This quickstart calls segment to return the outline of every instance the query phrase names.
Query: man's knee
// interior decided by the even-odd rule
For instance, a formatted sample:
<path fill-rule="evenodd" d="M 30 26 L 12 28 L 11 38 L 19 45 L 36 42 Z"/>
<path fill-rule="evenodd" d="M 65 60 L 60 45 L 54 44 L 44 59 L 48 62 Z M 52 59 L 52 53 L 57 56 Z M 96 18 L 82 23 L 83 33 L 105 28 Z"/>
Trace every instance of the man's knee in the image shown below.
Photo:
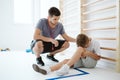
<path fill-rule="evenodd" d="M 38 41 L 37 43 L 36 41 L 35 47 L 39 47 L 37 48 L 42 47 L 43 47 L 43 45 L 42 41 Z"/>
<path fill-rule="evenodd" d="M 43 51 L 43 45 L 42 41 L 38 41 L 38 43 L 37 41 L 33 49 L 41 51 Z"/>

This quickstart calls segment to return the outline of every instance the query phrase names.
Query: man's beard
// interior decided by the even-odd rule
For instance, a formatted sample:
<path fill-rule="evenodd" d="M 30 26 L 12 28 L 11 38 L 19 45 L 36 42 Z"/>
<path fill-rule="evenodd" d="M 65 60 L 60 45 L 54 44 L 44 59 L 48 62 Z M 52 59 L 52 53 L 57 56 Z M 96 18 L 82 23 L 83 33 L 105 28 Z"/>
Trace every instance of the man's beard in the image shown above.
<path fill-rule="evenodd" d="M 52 21 L 50 21 L 51 24 L 55 26 L 57 24 L 55 23 L 56 24 L 52 23 Z"/>

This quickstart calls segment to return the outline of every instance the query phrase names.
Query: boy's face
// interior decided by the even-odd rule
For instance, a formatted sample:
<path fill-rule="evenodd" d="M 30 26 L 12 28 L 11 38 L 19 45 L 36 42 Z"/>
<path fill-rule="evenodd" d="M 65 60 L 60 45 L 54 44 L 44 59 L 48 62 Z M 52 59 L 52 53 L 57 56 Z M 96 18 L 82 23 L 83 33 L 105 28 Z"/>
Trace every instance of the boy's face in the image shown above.
<path fill-rule="evenodd" d="M 53 26 L 57 25 L 58 22 L 60 18 L 60 16 L 53 16 L 55 15 L 51 16 L 50 15 L 49 20 L 50 24 L 55 25 Z"/>

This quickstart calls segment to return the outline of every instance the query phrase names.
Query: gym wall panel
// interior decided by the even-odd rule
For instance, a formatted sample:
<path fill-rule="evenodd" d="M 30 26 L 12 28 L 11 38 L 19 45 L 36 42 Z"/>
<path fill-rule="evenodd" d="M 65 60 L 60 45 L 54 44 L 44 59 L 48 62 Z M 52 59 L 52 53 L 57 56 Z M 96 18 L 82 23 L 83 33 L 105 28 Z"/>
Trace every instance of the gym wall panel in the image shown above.
<path fill-rule="evenodd" d="M 90 37 L 99 41 L 101 48 L 101 60 L 99 61 L 99 65 L 101 65 L 103 67 L 114 69 L 118 72 L 120 72 L 120 13 L 120 0 L 60 0 L 60 7 L 62 14 L 61 20 L 63 23 L 68 33 L 73 36 L 77 35 L 78 33 L 82 33 L 86 34 Z"/>
<path fill-rule="evenodd" d="M 119 39 L 120 37 L 118 36 L 119 34 L 119 29 L 120 25 L 119 20 L 120 16 L 119 18 L 119 7 L 120 1 L 118 0 L 80 0 L 81 2 L 81 23 L 82 27 L 81 28 L 81 32 L 86 34 L 94 39 L 98 40 L 100 44 L 101 48 L 101 60 L 99 61 L 99 65 L 102 65 L 103 67 L 115 69 L 119 72 L 120 72 L 120 58 L 119 53 L 120 55 L 119 49 L 120 45 L 119 43 Z"/>

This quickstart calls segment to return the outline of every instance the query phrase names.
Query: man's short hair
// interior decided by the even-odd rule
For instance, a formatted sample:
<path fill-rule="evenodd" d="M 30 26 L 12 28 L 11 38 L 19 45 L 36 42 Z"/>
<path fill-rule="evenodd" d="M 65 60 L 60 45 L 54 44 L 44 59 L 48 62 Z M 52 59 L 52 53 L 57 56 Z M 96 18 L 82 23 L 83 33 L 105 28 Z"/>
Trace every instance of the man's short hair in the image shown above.
<path fill-rule="evenodd" d="M 58 8 L 54 7 L 51 7 L 48 12 L 49 16 L 53 17 L 52 16 L 54 15 L 55 16 L 60 16 L 61 14 Z"/>

